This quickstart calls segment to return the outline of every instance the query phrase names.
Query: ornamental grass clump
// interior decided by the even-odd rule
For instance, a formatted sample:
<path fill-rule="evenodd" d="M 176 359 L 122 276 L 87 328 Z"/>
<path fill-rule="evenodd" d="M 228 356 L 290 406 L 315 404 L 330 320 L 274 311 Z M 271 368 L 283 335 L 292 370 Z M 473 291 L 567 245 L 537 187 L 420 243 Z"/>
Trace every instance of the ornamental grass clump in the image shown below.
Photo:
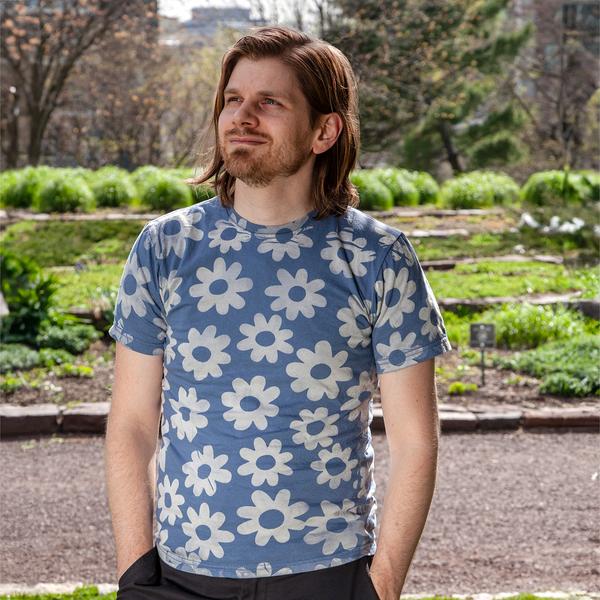
<path fill-rule="evenodd" d="M 10 208 L 31 208 L 34 203 L 34 197 L 39 187 L 50 179 L 55 173 L 55 169 L 45 166 L 40 166 L 36 167 L 27 167 L 23 169 L 10 171 L 0 176 L 0 199 L 2 206 Z"/>
<path fill-rule="evenodd" d="M 375 175 L 367 169 L 351 172 L 350 179 L 351 183 L 357 188 L 360 199 L 360 210 L 388 210 L 394 207 L 393 195 L 389 188 Z"/>
<path fill-rule="evenodd" d="M 143 178 L 138 186 L 142 205 L 147 206 L 152 210 L 163 211 L 167 211 L 193 204 L 194 200 L 193 193 L 189 186 L 181 179 L 159 172 L 149 172 Z"/>
<path fill-rule="evenodd" d="M 34 209 L 39 212 L 92 212 L 96 206 L 94 196 L 85 180 L 80 176 L 73 176 L 66 170 L 59 170 L 48 179 L 39 185 L 34 194 L 33 203 Z"/>
<path fill-rule="evenodd" d="M 370 171 L 378 179 L 392 192 L 393 202 L 394 206 L 413 206 L 419 204 L 419 193 L 416 187 L 412 182 L 405 174 L 403 170 L 392 168 L 377 168 Z"/>
<path fill-rule="evenodd" d="M 524 185 L 521 191 L 522 200 L 530 204 L 540 206 L 555 204 L 562 205 L 577 205 L 592 202 L 595 194 L 593 180 L 589 175 L 585 176 L 577 172 L 554 170 L 533 173 Z"/>
<path fill-rule="evenodd" d="M 109 166 L 100 168 L 96 171 L 91 187 L 97 207 L 115 207 L 131 205 L 134 201 L 137 193 L 135 185 L 134 185 L 128 172 L 117 167 Z"/>
<path fill-rule="evenodd" d="M 482 170 L 465 173 L 447 181 L 442 185 L 441 193 L 443 205 L 456 209 L 484 208 L 517 203 L 519 199 L 519 186 L 512 178 L 503 173 Z"/>

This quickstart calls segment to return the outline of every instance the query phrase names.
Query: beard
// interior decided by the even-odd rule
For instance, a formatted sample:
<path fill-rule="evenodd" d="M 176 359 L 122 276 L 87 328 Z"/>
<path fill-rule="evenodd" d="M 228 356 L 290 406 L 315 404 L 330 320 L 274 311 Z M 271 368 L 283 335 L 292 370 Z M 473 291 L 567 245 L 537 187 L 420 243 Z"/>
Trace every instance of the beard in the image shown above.
<path fill-rule="evenodd" d="M 225 169 L 229 174 L 238 179 L 250 187 L 264 187 L 268 185 L 277 177 L 288 177 L 295 174 L 309 159 L 312 155 L 312 145 L 308 142 L 309 136 L 298 136 L 290 143 L 286 142 L 274 147 L 269 139 L 265 145 L 247 146 L 237 146 L 227 145 L 219 139 L 219 146 Z"/>

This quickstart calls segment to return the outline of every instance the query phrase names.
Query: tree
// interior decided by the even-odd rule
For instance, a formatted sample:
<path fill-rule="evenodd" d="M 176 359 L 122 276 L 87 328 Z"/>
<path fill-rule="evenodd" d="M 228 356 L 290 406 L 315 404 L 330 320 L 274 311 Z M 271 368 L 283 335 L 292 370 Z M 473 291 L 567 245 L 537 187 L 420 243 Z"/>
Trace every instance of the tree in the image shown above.
<path fill-rule="evenodd" d="M 29 164 L 37 164 L 40 159 L 45 132 L 52 115 L 59 105 L 61 95 L 67 81 L 78 61 L 111 30 L 120 27 L 126 27 L 129 12 L 140 7 L 156 12 L 156 0 L 59 0 L 40 0 L 34 2 L 16 1 L 2 2 L 0 12 L 0 60 L 6 67 L 8 76 L 3 78 L 3 86 L 15 88 L 14 96 L 23 98 L 24 109 L 23 114 L 28 122 L 27 156 Z M 1 122 L 3 134 L 8 131 L 9 143 L 2 147 L 8 165 L 16 165 L 15 148 L 19 148 L 18 129 L 9 115 L 3 113 Z M 9 92 L 3 89 L 1 94 L 5 98 Z"/>
<path fill-rule="evenodd" d="M 533 93 L 526 88 L 513 90 L 514 96 L 528 116 L 528 136 L 536 168 L 562 168 L 566 165 L 576 168 L 597 165 L 598 156 L 593 150 L 598 146 L 590 132 L 598 118 L 597 98 L 600 87 L 600 49 L 598 44 L 600 8 L 597 4 L 566 3 L 556 0 L 546 0 L 535 4 L 533 12 L 526 13 L 525 17 L 535 21 L 537 32 L 535 46 L 521 57 L 516 66 L 520 78 L 533 84 Z"/>
<path fill-rule="evenodd" d="M 455 173 L 471 168 L 518 160 L 525 151 L 515 134 L 523 120 L 521 112 L 512 102 L 506 91 L 511 87 L 509 66 L 532 35 L 531 25 L 514 31 L 506 27 L 506 9 L 510 0 L 386 0 L 380 1 L 336 0 L 342 14 L 326 32 L 326 38 L 350 57 L 360 81 L 361 129 L 364 150 L 395 163 L 401 162 L 407 167 L 428 169 L 445 159 Z"/>

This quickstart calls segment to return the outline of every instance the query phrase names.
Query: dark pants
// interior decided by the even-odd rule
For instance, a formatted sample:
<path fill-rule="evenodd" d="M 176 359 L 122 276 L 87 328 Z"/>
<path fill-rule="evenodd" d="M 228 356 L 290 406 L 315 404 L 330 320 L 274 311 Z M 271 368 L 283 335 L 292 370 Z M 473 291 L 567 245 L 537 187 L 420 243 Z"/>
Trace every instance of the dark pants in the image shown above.
<path fill-rule="evenodd" d="M 340 565 L 307 572 L 284 575 L 249 578 L 232 578 L 214 577 L 180 571 L 168 565 L 161 560 L 155 546 L 134 562 L 120 577 L 118 584 L 117 600 L 281 600 L 379 600 L 367 568 L 372 562 L 372 556 L 365 556 L 357 560 Z"/>

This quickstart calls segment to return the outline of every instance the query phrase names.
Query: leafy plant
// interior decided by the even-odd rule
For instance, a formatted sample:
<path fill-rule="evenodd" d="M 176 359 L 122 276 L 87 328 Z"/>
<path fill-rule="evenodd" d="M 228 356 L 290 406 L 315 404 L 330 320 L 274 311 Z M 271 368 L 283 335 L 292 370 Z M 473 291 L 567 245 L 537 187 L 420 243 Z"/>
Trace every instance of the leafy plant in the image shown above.
<path fill-rule="evenodd" d="M 0 286 L 10 312 L 0 320 L 0 337 L 5 342 L 19 342 L 34 345 L 35 337 L 43 322 L 48 319 L 53 302 L 53 298 L 58 286 L 58 279 L 53 274 L 46 276 L 35 262 L 27 257 L 19 256 L 0 247 Z"/>
<path fill-rule="evenodd" d="M 94 326 L 81 323 L 64 327 L 56 325 L 50 325 L 44 328 L 37 336 L 36 342 L 40 347 L 64 349 L 73 354 L 79 354 L 88 348 L 90 343 L 102 337 L 101 332 L 97 331 Z"/>
<path fill-rule="evenodd" d="M 95 203 L 94 196 L 88 185 L 82 177 L 71 177 L 65 174 L 61 176 L 57 174 L 52 177 L 40 185 L 36 190 L 33 201 L 33 205 L 36 210 L 42 212 L 72 212 L 80 210 L 85 212 L 89 212 L 95 208 Z"/>
<path fill-rule="evenodd" d="M 357 188 L 360 199 L 360 210 L 388 210 L 394 207 L 394 202 L 393 195 L 389 188 L 377 177 L 370 171 L 366 169 L 362 170 L 351 172 L 350 179 L 351 183 Z"/>

